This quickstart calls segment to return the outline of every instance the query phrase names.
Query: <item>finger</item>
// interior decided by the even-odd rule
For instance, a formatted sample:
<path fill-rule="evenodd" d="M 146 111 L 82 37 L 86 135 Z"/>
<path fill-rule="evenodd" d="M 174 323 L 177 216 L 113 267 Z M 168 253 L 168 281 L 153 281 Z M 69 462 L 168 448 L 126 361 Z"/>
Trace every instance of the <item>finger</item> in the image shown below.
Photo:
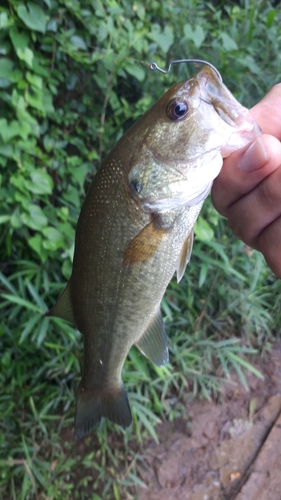
<path fill-rule="evenodd" d="M 281 215 L 281 188 L 281 159 L 279 159 L 279 168 L 269 175 L 252 191 L 232 205 L 228 211 L 228 222 L 235 235 L 253 248 L 261 251 L 261 244 L 264 252 L 265 250 L 265 243 L 261 240 L 261 236 L 265 229 L 277 220 Z M 281 232 L 279 237 L 279 250 L 281 246 Z"/>
<path fill-rule="evenodd" d="M 250 110 L 250 113 L 257 122 L 262 129 L 263 133 L 272 135 L 281 141 L 281 122 L 280 118 L 281 100 L 281 82 L 272 88 L 261 101 Z"/>
<path fill-rule="evenodd" d="M 268 226 L 262 231 L 258 237 L 257 246 L 258 244 L 259 249 L 263 254 L 268 265 L 278 278 L 281 278 L 281 260 L 280 256 L 281 240 L 281 217 L 278 217 Z"/>
<path fill-rule="evenodd" d="M 223 215 L 227 217 L 231 205 L 251 191 L 269 175 L 279 167 L 281 155 L 281 144 L 276 138 L 265 134 L 258 136 L 249 148 L 237 151 L 231 154 L 224 162 L 221 172 L 214 182 L 212 190 L 212 198 L 215 208 Z"/>

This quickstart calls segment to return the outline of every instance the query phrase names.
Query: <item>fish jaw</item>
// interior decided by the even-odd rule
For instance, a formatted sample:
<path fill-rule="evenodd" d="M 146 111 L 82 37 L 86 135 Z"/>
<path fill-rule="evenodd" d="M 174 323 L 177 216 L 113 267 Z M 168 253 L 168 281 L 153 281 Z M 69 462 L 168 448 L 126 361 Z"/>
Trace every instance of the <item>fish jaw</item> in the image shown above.
<path fill-rule="evenodd" d="M 226 143 L 221 145 L 221 151 L 222 158 L 225 158 L 234 151 L 246 145 L 254 140 L 261 133 L 261 129 L 252 117 L 248 109 L 242 106 L 235 98 L 225 85 L 220 81 L 218 77 L 210 67 L 206 66 L 202 70 L 197 76 L 200 85 L 201 99 L 212 106 L 217 114 L 216 120 L 218 128 L 223 124 L 218 120 L 218 116 L 224 122 L 232 128 L 225 129 L 229 131 L 224 141 Z"/>

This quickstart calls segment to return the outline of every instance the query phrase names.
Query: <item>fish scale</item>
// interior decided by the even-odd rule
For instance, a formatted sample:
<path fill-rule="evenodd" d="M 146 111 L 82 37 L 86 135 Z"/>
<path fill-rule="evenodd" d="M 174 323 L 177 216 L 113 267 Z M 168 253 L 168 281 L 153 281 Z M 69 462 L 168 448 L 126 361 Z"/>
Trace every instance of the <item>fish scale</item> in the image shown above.
<path fill-rule="evenodd" d="M 124 427 L 129 425 L 132 419 L 129 402 L 122 380 L 122 369 L 131 346 L 135 343 L 142 353 L 158 366 L 168 363 L 168 344 L 160 309 L 161 300 L 168 284 L 176 270 L 179 281 L 183 275 L 191 254 L 193 239 L 193 228 L 213 180 L 219 173 L 224 157 L 253 140 L 259 132 L 247 109 L 239 104 L 211 68 L 204 67 L 194 78 L 174 85 L 119 141 L 102 164 L 91 185 L 81 210 L 77 226 L 72 275 L 62 295 L 47 315 L 60 317 L 75 324 L 84 337 L 84 358 L 82 378 L 78 387 L 75 422 L 75 434 L 79 438 L 91 432 L 103 416 Z"/>

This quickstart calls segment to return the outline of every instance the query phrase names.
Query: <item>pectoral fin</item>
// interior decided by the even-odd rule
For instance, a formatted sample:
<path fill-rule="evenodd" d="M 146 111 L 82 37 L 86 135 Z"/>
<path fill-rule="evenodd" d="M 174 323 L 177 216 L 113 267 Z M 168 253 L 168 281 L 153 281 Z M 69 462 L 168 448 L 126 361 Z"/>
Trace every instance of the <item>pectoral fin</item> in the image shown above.
<path fill-rule="evenodd" d="M 169 355 L 168 351 L 167 338 L 163 321 L 161 316 L 160 309 L 159 309 L 156 314 L 151 321 L 148 327 L 145 332 L 136 344 L 140 351 L 153 363 L 157 366 L 161 366 L 167 364 L 169 360 Z"/>
<path fill-rule="evenodd" d="M 157 250 L 165 235 L 169 230 L 171 228 L 164 227 L 164 228 L 156 224 L 155 220 L 153 220 L 141 230 L 129 244 L 125 250 L 124 255 L 124 261 L 128 264 L 142 263 L 145 262 L 153 256 Z"/>
<path fill-rule="evenodd" d="M 59 297 L 56 303 L 46 314 L 46 316 L 53 316 L 61 318 L 75 325 L 75 321 L 73 313 L 71 301 L 70 296 L 69 283 Z"/>
<path fill-rule="evenodd" d="M 185 272 L 187 264 L 189 263 L 193 247 L 194 233 L 193 228 L 184 242 L 179 258 L 177 269 L 177 282 L 179 283 L 183 276 Z"/>

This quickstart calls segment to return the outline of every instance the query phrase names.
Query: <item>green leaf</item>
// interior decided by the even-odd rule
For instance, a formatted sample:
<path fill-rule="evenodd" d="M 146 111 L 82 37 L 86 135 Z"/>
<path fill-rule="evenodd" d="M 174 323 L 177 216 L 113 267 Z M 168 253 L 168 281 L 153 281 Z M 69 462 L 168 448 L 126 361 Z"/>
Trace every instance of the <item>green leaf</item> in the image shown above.
<path fill-rule="evenodd" d="M 134 6 L 133 8 L 136 13 L 137 16 L 142 20 L 146 19 L 145 18 L 146 13 L 144 5 L 140 2 L 134 2 Z"/>
<path fill-rule="evenodd" d="M 34 328 L 40 320 L 42 316 L 41 314 L 34 314 L 36 315 L 32 315 L 25 326 L 22 332 L 19 340 L 19 344 L 22 344 L 28 336 L 32 332 Z"/>
<path fill-rule="evenodd" d="M 76 166 L 75 168 L 72 168 L 72 173 L 71 171 L 72 178 L 79 184 L 81 191 L 83 188 L 84 184 L 88 168 L 87 164 L 82 164 L 81 166 L 81 160 L 79 159 L 80 166 Z M 78 157 L 74 157 L 75 159 Z"/>
<path fill-rule="evenodd" d="M 0 154 L 8 158 L 12 158 L 14 153 L 14 148 L 9 144 L 0 144 Z"/>
<path fill-rule="evenodd" d="M 33 74 L 28 71 L 26 73 L 26 78 L 29 83 L 35 87 L 41 90 L 42 90 L 43 86 L 43 81 L 42 77 L 38 76 Z"/>
<path fill-rule="evenodd" d="M 20 33 L 16 27 L 12 27 L 9 32 L 10 38 L 12 42 L 14 48 L 19 59 L 24 61 L 30 67 L 32 67 L 34 55 L 32 51 L 28 46 L 29 42 L 30 39 L 28 34 L 24 31 Z"/>
<path fill-rule="evenodd" d="M 9 79 L 0 77 L 0 88 L 5 88 L 9 87 L 12 83 L 10 79 L 9 81 Z"/>
<path fill-rule="evenodd" d="M 48 31 L 57 32 L 57 27 L 58 27 L 56 19 L 52 19 L 47 23 L 46 30 Z"/>
<path fill-rule="evenodd" d="M 261 372 L 248 362 L 246 361 L 242 358 L 238 356 L 229 350 L 228 349 L 227 354 L 228 358 L 233 362 L 239 363 L 241 365 L 254 374 L 259 378 L 263 380 L 264 378 L 263 374 Z"/>
<path fill-rule="evenodd" d="M 55 109 L 53 105 L 53 100 L 52 95 L 45 87 L 43 94 L 43 100 L 42 98 L 44 113 L 47 114 L 52 113 L 56 110 Z"/>
<path fill-rule="evenodd" d="M 49 174 L 43 169 L 36 169 L 38 170 L 34 170 L 31 174 L 31 181 L 26 180 L 25 185 L 29 190 L 35 194 L 51 194 L 53 190 L 53 181 Z"/>
<path fill-rule="evenodd" d="M 20 123 L 21 128 L 22 132 L 22 136 L 23 138 L 23 133 L 30 134 L 35 136 L 39 136 L 40 132 L 40 128 L 38 123 L 34 117 L 27 111 L 25 110 L 20 107 L 16 109 L 16 111 L 17 117 Z"/>
<path fill-rule="evenodd" d="M 51 250 L 56 250 L 60 248 L 63 248 L 65 244 L 64 238 L 60 231 L 57 229 L 52 227 L 48 227 L 43 230 L 43 233 L 46 239 L 43 243 L 43 247 L 46 249 Z"/>
<path fill-rule="evenodd" d="M 1 58 L 0 61 L 0 73 L 1 79 L 6 80 L 9 82 L 15 82 L 19 81 L 22 75 L 21 71 L 15 68 L 14 62 L 11 60 L 7 58 Z"/>
<path fill-rule="evenodd" d="M 201 288 L 204 283 L 205 283 L 209 267 L 208 262 L 207 264 L 206 262 L 201 264 L 199 277 L 198 284 L 199 288 Z"/>
<path fill-rule="evenodd" d="M 227 33 L 221 31 L 220 36 L 222 40 L 223 46 L 226 51 L 238 50 L 238 47 L 236 43 Z"/>
<path fill-rule="evenodd" d="M 184 33 L 185 37 L 192 40 L 193 36 L 193 30 L 190 24 L 188 23 L 184 25 Z"/>
<path fill-rule="evenodd" d="M 32 87 L 28 93 L 27 96 L 28 104 L 34 108 L 44 112 L 43 97 L 43 93 L 42 89 L 39 89 L 35 87 Z"/>
<path fill-rule="evenodd" d="M 43 239 L 41 235 L 42 234 L 37 233 L 36 235 L 31 238 L 28 239 L 28 243 L 31 248 L 40 256 L 42 262 L 46 261 L 47 253 L 46 249 L 43 248 Z"/>
<path fill-rule="evenodd" d="M 27 137 L 26 133 L 26 129 L 22 129 L 22 128 L 18 122 L 14 120 L 12 122 L 8 123 L 6 119 L 0 119 L 0 134 L 4 142 L 4 143 L 9 142 L 12 138 L 16 136 L 20 136 L 25 139 Z"/>
<path fill-rule="evenodd" d="M 269 29 L 272 25 L 275 19 L 276 15 L 276 10 L 272 9 L 273 10 L 269 10 L 269 11 L 266 18 L 266 27 Z"/>
<path fill-rule="evenodd" d="M 85 42 L 81 37 L 77 35 L 73 35 L 70 39 L 71 43 L 76 47 L 79 49 L 83 50 L 87 50 L 87 46 Z"/>
<path fill-rule="evenodd" d="M 196 47 L 196 48 L 200 48 L 206 36 L 206 34 L 200 25 L 197 25 L 194 31 L 193 36 L 193 40 Z"/>
<path fill-rule="evenodd" d="M 139 64 L 132 63 L 128 63 L 126 67 L 126 71 L 131 75 L 135 77 L 138 80 L 142 82 L 145 78 L 146 74 L 144 67 Z"/>
<path fill-rule="evenodd" d="M 19 109 L 24 110 L 26 106 L 26 103 L 24 97 L 17 92 L 15 88 L 13 88 L 12 95 L 12 104 L 15 108 Z"/>
<path fill-rule="evenodd" d="M 168 26 L 165 26 L 165 27 L 162 33 L 159 24 L 154 24 L 153 23 L 151 32 L 149 36 L 153 39 L 164 52 L 167 52 L 174 41 L 174 37 L 172 29 Z"/>
<path fill-rule="evenodd" d="M 30 38 L 28 32 L 24 31 L 19 32 L 17 28 L 18 27 L 13 26 L 9 31 L 9 35 L 12 42 L 14 48 L 16 52 L 20 49 L 25 49 L 28 45 Z"/>
<path fill-rule="evenodd" d="M 26 300 L 20 297 L 8 294 L 1 294 L 1 298 L 2 297 L 7 300 L 11 303 L 17 304 L 25 308 L 33 311 L 42 313 L 42 310 L 38 308 L 38 307 Z"/>
<path fill-rule="evenodd" d="M 186 37 L 187 38 L 193 41 L 196 47 L 196 48 L 200 48 L 206 36 L 206 34 L 203 29 L 200 25 L 197 25 L 194 30 L 192 28 L 190 24 L 186 24 L 184 27 L 184 33 Z"/>
<path fill-rule="evenodd" d="M 209 224 L 203 217 L 199 217 L 199 218 L 194 228 L 194 232 L 196 236 L 199 240 L 204 241 L 212 240 L 214 236 L 214 232 L 210 225 Z"/>
<path fill-rule="evenodd" d="M 9 351 L 7 351 L 2 355 L 1 360 L 1 364 L 6 367 L 10 366 L 11 362 L 11 355 Z"/>
<path fill-rule="evenodd" d="M 14 18 L 8 16 L 7 12 L 0 12 L 0 29 L 3 29 L 8 27 L 14 24 Z"/>
<path fill-rule="evenodd" d="M 260 73 L 260 68 L 259 66 L 250 55 L 248 56 L 246 56 L 245 60 L 244 58 L 244 63 L 247 68 L 253 73 L 256 75 L 259 75 Z"/>
<path fill-rule="evenodd" d="M 32 2 L 27 2 L 27 7 L 22 4 L 19 5 L 17 11 L 18 15 L 25 25 L 33 30 L 45 33 L 46 29 L 46 25 L 48 20 L 48 18 L 45 14 L 42 8 Z"/>
<path fill-rule="evenodd" d="M 0 215 L 0 224 L 3 224 L 11 220 L 9 219 L 11 218 L 10 215 Z"/>
<path fill-rule="evenodd" d="M 43 211 L 39 206 L 32 204 L 29 207 L 29 213 L 27 214 L 23 214 L 22 217 L 22 222 L 30 228 L 36 230 L 41 230 L 45 227 L 47 226 L 48 220 Z"/>
<path fill-rule="evenodd" d="M 23 49 L 19 48 L 17 52 L 18 57 L 25 62 L 26 62 L 27 65 L 32 68 L 33 64 L 34 54 L 32 50 L 27 47 Z"/>

